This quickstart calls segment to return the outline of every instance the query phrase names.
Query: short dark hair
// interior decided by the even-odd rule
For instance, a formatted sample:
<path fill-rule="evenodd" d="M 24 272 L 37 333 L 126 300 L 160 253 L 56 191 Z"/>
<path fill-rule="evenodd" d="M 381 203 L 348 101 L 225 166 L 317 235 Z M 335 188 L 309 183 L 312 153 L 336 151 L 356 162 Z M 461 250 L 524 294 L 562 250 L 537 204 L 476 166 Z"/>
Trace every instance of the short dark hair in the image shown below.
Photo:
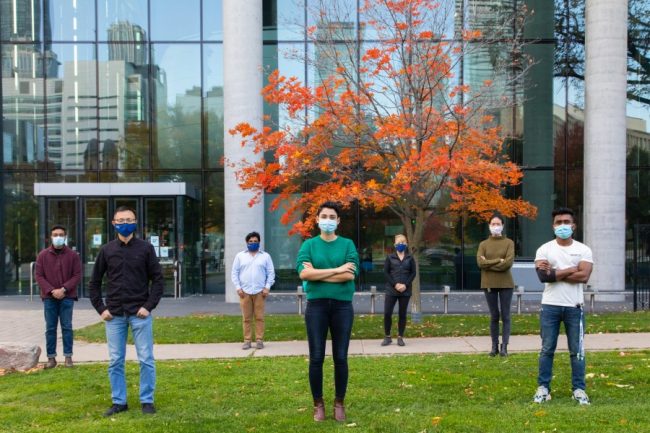
<path fill-rule="evenodd" d="M 259 233 L 254 231 L 249 233 L 248 233 L 245 238 L 246 242 L 248 242 L 251 238 L 255 237 L 260 241 L 261 241 L 261 237 Z"/>
<path fill-rule="evenodd" d="M 559 208 L 555 208 L 552 212 L 552 219 L 553 219 L 558 215 L 569 215 L 571 216 L 574 223 L 575 223 L 575 216 L 574 212 L 571 208 L 565 207 L 557 207 Z"/>
<path fill-rule="evenodd" d="M 504 224 L 504 220 L 502 216 L 500 214 L 496 213 L 492 215 L 488 221 L 488 223 L 491 223 L 494 218 L 499 219 L 502 225 Z"/>
<path fill-rule="evenodd" d="M 116 209 L 115 210 L 114 214 L 113 219 L 117 213 L 127 211 L 131 211 L 137 220 L 137 215 L 136 211 L 132 208 L 128 206 L 120 206 Z"/>
<path fill-rule="evenodd" d="M 50 234 L 55 230 L 63 230 L 66 235 L 67 233 L 67 231 L 65 227 L 61 225 L 57 224 L 56 224 L 52 226 L 50 230 Z"/>
<path fill-rule="evenodd" d="M 321 211 L 325 208 L 331 209 L 335 211 L 337 217 L 340 217 L 341 211 L 341 207 L 339 203 L 331 201 L 326 201 L 319 206 L 318 210 L 317 215 L 319 215 Z"/>

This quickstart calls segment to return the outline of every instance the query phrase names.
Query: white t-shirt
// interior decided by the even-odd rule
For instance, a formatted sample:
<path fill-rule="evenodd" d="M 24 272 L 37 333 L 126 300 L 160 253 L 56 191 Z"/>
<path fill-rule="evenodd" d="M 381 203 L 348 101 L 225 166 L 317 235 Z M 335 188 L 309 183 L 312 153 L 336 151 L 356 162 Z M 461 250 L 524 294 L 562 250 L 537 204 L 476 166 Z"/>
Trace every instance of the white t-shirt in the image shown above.
<path fill-rule="evenodd" d="M 535 261 L 542 260 L 547 260 L 553 269 L 558 270 L 566 269 L 570 267 L 577 266 L 582 261 L 593 263 L 592 252 L 590 248 L 574 239 L 570 246 L 560 246 L 555 239 L 542 245 L 536 252 Z M 571 283 L 563 281 L 559 281 L 552 283 L 545 283 L 545 287 L 542 299 L 542 304 L 561 306 L 574 306 L 584 303 L 583 287 L 583 283 Z"/>

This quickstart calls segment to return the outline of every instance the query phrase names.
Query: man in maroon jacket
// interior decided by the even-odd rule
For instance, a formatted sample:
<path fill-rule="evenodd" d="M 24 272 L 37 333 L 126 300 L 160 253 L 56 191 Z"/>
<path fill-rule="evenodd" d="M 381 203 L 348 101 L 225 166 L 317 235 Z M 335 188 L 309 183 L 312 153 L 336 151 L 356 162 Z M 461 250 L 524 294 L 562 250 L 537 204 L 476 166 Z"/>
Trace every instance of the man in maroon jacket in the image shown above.
<path fill-rule="evenodd" d="M 37 258 L 35 270 L 36 279 L 40 287 L 41 297 L 44 304 L 44 314 L 46 326 L 46 349 L 48 360 L 46 368 L 52 368 L 56 366 L 57 327 L 60 320 L 62 334 L 63 350 L 66 367 L 73 367 L 72 355 L 73 339 L 72 317 L 74 303 L 77 299 L 77 287 L 81 278 L 81 261 L 78 254 L 66 246 L 66 229 L 62 226 L 56 225 L 51 228 L 51 246 L 40 252 Z"/>

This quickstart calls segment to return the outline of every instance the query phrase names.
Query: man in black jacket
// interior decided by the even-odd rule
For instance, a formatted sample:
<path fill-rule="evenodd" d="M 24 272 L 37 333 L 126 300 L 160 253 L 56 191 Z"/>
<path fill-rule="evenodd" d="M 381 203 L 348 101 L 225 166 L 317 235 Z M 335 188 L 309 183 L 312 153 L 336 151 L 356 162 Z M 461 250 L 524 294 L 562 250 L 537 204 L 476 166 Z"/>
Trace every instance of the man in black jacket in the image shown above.
<path fill-rule="evenodd" d="M 156 380 L 155 363 L 153 355 L 152 311 L 158 304 L 163 293 L 163 280 L 161 268 L 152 245 L 134 236 L 137 225 L 135 210 L 127 207 L 119 207 L 114 214 L 113 225 L 118 234 L 118 238 L 104 245 L 97 256 L 89 286 L 89 291 L 92 304 L 105 322 L 110 361 L 108 369 L 112 393 L 112 406 L 103 415 L 110 416 L 128 409 L 126 392 L 125 357 L 128 328 L 131 327 L 140 367 L 140 399 L 142 412 L 146 414 L 156 413 L 153 401 Z M 102 300 L 102 278 L 106 275 L 106 300 Z"/>

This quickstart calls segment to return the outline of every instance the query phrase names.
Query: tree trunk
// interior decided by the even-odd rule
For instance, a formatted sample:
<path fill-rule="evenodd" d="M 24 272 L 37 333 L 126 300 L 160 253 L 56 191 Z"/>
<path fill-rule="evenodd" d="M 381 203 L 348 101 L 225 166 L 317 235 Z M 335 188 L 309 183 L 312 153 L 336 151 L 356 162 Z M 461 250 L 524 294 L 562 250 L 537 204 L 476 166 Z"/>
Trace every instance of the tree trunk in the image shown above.
<path fill-rule="evenodd" d="M 424 230 L 425 214 L 424 210 L 417 209 L 416 213 L 416 217 L 412 219 L 403 218 L 403 223 L 406 230 L 406 235 L 408 239 L 412 256 L 416 264 L 416 276 L 412 284 L 411 311 L 411 319 L 412 323 L 421 323 L 422 308 L 420 284 L 419 257 Z"/>

